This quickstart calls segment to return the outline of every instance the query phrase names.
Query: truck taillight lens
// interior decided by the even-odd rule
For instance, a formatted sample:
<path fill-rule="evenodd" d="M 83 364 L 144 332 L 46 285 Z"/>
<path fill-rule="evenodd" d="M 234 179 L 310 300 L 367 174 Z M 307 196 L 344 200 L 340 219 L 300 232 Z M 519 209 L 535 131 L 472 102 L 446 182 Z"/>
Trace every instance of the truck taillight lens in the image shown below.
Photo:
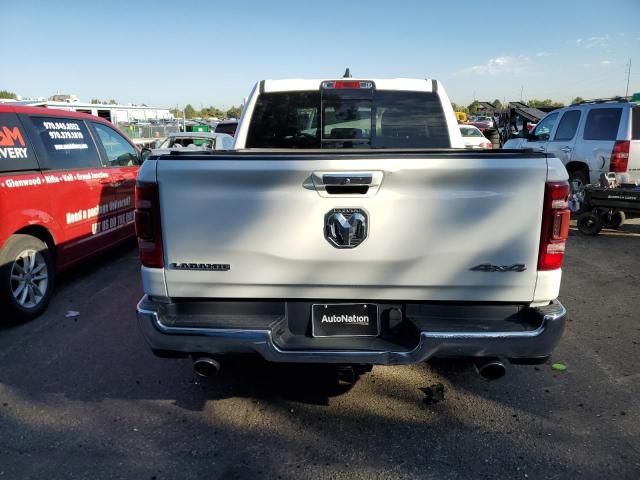
<path fill-rule="evenodd" d="M 552 270 L 560 268 L 564 257 L 566 241 L 569 233 L 570 211 L 568 207 L 568 202 L 570 191 L 569 183 L 565 181 L 563 182 L 552 182 L 546 183 L 542 221 L 541 237 L 538 264 L 538 270 Z"/>
<path fill-rule="evenodd" d="M 161 226 L 160 219 L 159 196 L 158 184 L 138 181 L 136 185 L 135 210 L 135 229 L 138 242 L 141 264 L 146 267 L 157 268 L 162 268 L 164 264 L 163 256 Z"/>
<path fill-rule="evenodd" d="M 613 148 L 610 161 L 610 172 L 623 173 L 627 172 L 629 155 L 630 147 L 630 141 L 616 141 Z"/>

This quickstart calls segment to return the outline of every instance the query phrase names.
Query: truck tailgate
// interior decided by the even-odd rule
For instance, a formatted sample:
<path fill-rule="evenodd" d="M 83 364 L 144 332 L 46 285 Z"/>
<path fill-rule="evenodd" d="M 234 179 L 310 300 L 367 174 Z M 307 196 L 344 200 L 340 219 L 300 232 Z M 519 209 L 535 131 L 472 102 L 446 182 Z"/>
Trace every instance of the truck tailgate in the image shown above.
<path fill-rule="evenodd" d="M 447 153 L 351 155 L 343 153 L 324 154 L 220 156 L 210 159 L 169 158 L 157 161 L 167 291 L 170 297 L 248 298 L 379 299 L 530 302 L 534 294 L 547 163 L 546 157 L 530 153 Z M 336 208 L 356 208 L 367 213 L 368 237 L 355 248 L 337 248 L 325 238 L 326 215 Z M 380 185 L 362 194 L 329 194 L 317 185 L 317 179 L 328 173 L 370 174 Z M 179 267 L 188 263 L 229 265 L 229 270 L 201 270 Z M 525 270 L 489 271 L 492 267 L 471 270 L 479 265 L 500 266 L 525 265 Z"/>

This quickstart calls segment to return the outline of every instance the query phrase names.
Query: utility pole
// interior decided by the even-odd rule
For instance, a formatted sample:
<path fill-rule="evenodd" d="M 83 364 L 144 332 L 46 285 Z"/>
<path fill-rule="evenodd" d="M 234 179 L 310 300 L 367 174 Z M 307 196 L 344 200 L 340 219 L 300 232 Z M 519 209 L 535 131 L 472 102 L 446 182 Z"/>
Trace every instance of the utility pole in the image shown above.
<path fill-rule="evenodd" d="M 522 86 L 521 85 L 520 101 L 521 102 L 523 102 L 523 91 L 524 87 Z"/>
<path fill-rule="evenodd" d="M 630 80 L 631 70 L 632 59 L 630 57 L 627 66 L 627 78 L 625 96 L 628 96 L 629 84 Z"/>

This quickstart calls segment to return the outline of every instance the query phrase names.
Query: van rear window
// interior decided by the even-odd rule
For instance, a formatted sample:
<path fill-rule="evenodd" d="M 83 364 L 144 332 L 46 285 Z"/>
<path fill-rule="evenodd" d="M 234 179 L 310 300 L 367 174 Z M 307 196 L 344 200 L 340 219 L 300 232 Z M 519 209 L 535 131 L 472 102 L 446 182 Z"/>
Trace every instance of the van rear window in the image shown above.
<path fill-rule="evenodd" d="M 450 148 L 450 139 L 443 109 L 437 94 L 430 92 L 423 92 L 344 89 L 335 90 L 263 93 L 258 97 L 251 120 L 246 144 L 247 148 L 300 148 L 304 149 L 353 148 Z"/>
<path fill-rule="evenodd" d="M 636 140 L 640 140 L 640 105 L 636 106 L 632 109 L 632 139 Z"/>
<path fill-rule="evenodd" d="M 15 113 L 0 113 L 0 172 L 15 172 L 33 170 L 39 169 L 35 154 L 32 147 L 29 143 L 25 130 L 18 117 Z"/>

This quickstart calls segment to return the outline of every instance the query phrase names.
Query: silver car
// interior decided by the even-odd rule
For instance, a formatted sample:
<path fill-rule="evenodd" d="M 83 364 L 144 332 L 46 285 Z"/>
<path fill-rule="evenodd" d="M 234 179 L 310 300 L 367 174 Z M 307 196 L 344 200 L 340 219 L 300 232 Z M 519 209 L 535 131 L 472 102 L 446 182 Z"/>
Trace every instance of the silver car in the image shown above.
<path fill-rule="evenodd" d="M 163 139 L 157 140 L 152 150 L 152 154 L 164 154 L 176 150 L 184 149 L 207 150 L 230 150 L 233 146 L 233 137 L 229 134 L 206 132 L 186 132 L 184 133 L 175 133 Z"/>
<path fill-rule="evenodd" d="M 640 181 L 640 105 L 621 99 L 589 101 L 552 111 L 543 118 L 531 133 L 507 141 L 503 148 L 522 149 L 531 149 L 552 154 L 561 160 L 568 170 L 571 182 L 575 182 L 579 186 L 597 182 L 602 172 L 628 173 L 631 181 Z"/>

